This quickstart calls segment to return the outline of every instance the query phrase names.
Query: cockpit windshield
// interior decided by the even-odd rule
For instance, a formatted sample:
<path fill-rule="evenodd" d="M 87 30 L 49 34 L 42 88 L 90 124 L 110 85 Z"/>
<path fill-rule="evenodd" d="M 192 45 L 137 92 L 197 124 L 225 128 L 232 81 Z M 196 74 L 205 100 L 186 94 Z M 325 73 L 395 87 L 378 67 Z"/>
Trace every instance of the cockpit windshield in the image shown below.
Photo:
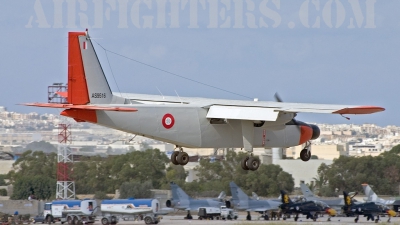
<path fill-rule="evenodd" d="M 321 201 L 315 200 L 315 202 L 314 200 L 315 204 L 325 209 L 325 208 L 329 208 L 329 207 L 326 203 Z"/>

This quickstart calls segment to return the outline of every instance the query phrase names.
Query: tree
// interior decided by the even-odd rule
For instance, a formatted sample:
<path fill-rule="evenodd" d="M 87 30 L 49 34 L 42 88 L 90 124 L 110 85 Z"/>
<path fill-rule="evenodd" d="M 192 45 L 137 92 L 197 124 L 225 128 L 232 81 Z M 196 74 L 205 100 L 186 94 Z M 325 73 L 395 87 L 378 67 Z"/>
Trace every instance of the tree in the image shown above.
<path fill-rule="evenodd" d="M 101 191 L 107 193 L 113 193 L 117 189 L 125 182 L 137 181 L 138 182 L 143 183 L 147 181 L 151 181 L 154 188 L 160 188 L 163 183 L 165 183 L 165 173 L 166 165 L 169 161 L 166 155 L 157 149 L 151 149 L 153 150 L 139 151 L 134 151 L 123 155 L 119 155 L 106 158 L 102 158 L 97 156 L 83 161 L 74 163 L 74 167 L 73 178 L 76 184 L 76 193 L 81 194 L 93 193 L 96 191 Z"/>
<path fill-rule="evenodd" d="M 7 175 L 11 182 L 14 186 L 14 192 L 10 199 L 26 199 L 29 195 L 33 194 L 39 199 L 50 199 L 55 197 L 56 172 L 57 166 L 57 155 L 54 153 L 46 154 L 41 151 L 25 151 L 21 156 L 13 165 L 13 169 Z"/>
<path fill-rule="evenodd" d="M 151 190 L 149 189 L 153 189 L 152 183 L 151 181 L 147 181 L 143 183 L 136 181 L 133 181 L 129 182 L 125 182 L 121 185 L 120 190 L 120 198 L 151 198 Z"/>
<path fill-rule="evenodd" d="M 57 153 L 58 150 L 57 149 L 55 146 L 47 142 L 43 141 L 36 142 L 36 141 L 28 144 L 25 149 L 27 150 L 38 151 L 42 151 L 47 153 L 51 153 L 52 152 Z"/>
<path fill-rule="evenodd" d="M 242 169 L 240 165 L 241 160 L 248 154 L 242 152 L 238 153 L 234 151 L 228 151 L 225 160 L 214 162 L 204 159 L 201 160 L 199 165 L 195 169 L 198 173 L 197 175 L 199 179 L 198 183 L 199 187 L 196 190 L 203 191 L 209 191 L 213 190 L 216 194 L 223 190 L 230 196 L 229 182 L 233 181 L 249 195 L 253 191 L 260 195 L 267 196 L 275 196 L 279 195 L 280 189 L 284 189 L 290 192 L 294 189 L 294 181 L 291 175 L 284 171 L 283 171 L 281 167 L 277 165 L 260 165 L 257 171 L 247 171 Z"/>
<path fill-rule="evenodd" d="M 28 176 L 17 179 L 14 185 L 14 188 L 12 196 L 10 198 L 14 200 L 27 199 L 30 195 L 34 195 L 38 200 L 42 200 L 53 199 L 55 196 L 55 188 L 56 180 L 42 175 L 37 176 L 29 177 Z"/>

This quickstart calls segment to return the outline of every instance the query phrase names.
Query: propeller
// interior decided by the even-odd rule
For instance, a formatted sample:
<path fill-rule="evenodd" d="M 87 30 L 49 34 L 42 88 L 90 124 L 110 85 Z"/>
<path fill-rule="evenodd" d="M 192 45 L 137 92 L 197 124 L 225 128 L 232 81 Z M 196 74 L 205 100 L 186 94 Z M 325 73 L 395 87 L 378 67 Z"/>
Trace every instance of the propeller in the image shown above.
<path fill-rule="evenodd" d="M 278 102 L 283 102 L 281 98 L 278 93 L 277 91 L 274 95 L 275 101 Z"/>

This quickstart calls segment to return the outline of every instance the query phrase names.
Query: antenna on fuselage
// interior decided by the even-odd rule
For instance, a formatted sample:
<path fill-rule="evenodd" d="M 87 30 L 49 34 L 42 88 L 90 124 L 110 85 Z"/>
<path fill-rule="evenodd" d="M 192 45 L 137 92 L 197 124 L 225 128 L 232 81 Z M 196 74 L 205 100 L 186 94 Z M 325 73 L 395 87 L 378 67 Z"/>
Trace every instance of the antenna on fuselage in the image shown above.
<path fill-rule="evenodd" d="M 183 102 L 176 90 L 174 90 L 181 102 L 182 105 L 183 103 Z"/>
<path fill-rule="evenodd" d="M 164 99 L 165 99 L 164 95 L 162 93 L 156 85 L 156 88 L 159 92 L 163 98 Z"/>

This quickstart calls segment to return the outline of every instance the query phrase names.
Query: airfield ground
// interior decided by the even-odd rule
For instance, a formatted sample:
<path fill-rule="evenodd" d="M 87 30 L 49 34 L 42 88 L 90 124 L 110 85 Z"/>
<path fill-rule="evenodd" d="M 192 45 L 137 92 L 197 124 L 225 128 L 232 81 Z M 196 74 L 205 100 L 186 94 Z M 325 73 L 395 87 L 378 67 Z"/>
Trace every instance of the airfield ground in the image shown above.
<path fill-rule="evenodd" d="M 244 218 L 238 218 L 240 219 L 235 221 L 212 220 L 200 220 L 196 219 L 190 220 L 184 220 L 182 216 L 168 216 L 164 216 L 159 225 L 215 225 L 223 224 L 230 225 L 251 225 L 256 224 L 279 225 L 289 225 L 293 224 L 310 225 L 315 225 L 326 224 L 335 225 L 354 224 L 354 217 L 340 217 L 332 218 L 331 222 L 327 222 L 327 217 L 321 217 L 315 222 L 308 220 L 305 218 L 299 218 L 298 222 L 295 222 L 292 218 L 285 221 L 281 220 L 277 221 L 267 221 L 261 220 L 245 221 Z M 386 222 L 389 217 L 382 217 L 378 224 L 395 224 L 400 225 L 400 217 L 391 218 L 391 223 Z M 144 221 L 120 221 L 120 225 L 128 225 L 145 224 Z M 360 217 L 358 224 L 375 224 L 375 222 L 367 221 L 365 217 Z M 101 223 L 100 222 L 96 222 L 96 225 Z"/>

